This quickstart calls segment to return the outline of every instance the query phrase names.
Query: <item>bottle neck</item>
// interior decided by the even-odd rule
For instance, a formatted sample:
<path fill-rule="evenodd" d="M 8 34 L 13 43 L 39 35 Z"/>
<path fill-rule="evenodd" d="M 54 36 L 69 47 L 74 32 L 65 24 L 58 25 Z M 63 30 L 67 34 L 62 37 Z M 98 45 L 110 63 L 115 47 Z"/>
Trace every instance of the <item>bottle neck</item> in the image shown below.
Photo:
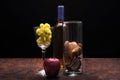
<path fill-rule="evenodd" d="M 65 20 L 60 20 L 58 19 L 59 24 L 60 23 L 63 23 L 64 21 Z"/>
<path fill-rule="evenodd" d="M 58 20 L 56 26 L 57 27 L 62 27 L 63 26 L 63 22 L 65 21 L 61 20 Z"/>
<path fill-rule="evenodd" d="M 64 17 L 62 16 L 60 17 L 59 13 L 57 19 L 59 21 L 64 21 Z"/>

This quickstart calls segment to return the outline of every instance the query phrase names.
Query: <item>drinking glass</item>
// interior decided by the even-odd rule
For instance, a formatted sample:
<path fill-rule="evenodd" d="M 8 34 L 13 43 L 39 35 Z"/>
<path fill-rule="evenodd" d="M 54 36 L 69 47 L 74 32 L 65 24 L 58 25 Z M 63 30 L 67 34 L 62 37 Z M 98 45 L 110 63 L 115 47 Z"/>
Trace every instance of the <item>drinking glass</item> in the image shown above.
<path fill-rule="evenodd" d="M 83 54 L 82 45 L 83 47 L 82 42 L 83 42 L 82 39 L 82 21 L 64 21 L 63 34 L 63 46 L 64 44 L 63 49 L 64 47 L 63 54 L 63 61 L 64 69 L 64 73 L 69 76 L 75 76 L 82 73 L 83 72 L 82 67 L 82 62 Z"/>
<path fill-rule="evenodd" d="M 51 42 L 51 39 L 49 43 L 50 44 L 45 45 L 47 44 L 42 43 L 42 44 L 37 42 L 37 39 L 41 37 L 37 35 L 36 32 L 36 30 L 40 27 L 38 26 L 34 27 L 33 26 L 35 35 L 36 42 L 39 48 L 41 48 L 43 61 L 45 59 L 46 49 L 50 46 Z M 51 29 L 52 31 L 52 28 Z"/>

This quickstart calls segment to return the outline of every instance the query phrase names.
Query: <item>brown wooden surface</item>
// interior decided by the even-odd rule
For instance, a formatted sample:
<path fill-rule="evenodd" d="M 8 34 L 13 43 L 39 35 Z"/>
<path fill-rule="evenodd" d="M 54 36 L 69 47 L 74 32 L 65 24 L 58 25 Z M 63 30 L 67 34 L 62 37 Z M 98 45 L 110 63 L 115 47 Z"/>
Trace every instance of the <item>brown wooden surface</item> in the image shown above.
<path fill-rule="evenodd" d="M 0 60 L 0 80 L 120 80 L 120 58 L 84 58 L 83 61 L 83 70 L 84 70 L 83 74 L 80 75 L 75 77 L 70 77 L 63 75 L 63 71 L 61 70 L 58 77 L 53 79 L 46 78 L 46 79 L 39 75 L 38 72 L 39 70 L 43 69 L 42 64 L 42 59 L 36 58 L 14 58 L 10 59 L 2 58 Z"/>

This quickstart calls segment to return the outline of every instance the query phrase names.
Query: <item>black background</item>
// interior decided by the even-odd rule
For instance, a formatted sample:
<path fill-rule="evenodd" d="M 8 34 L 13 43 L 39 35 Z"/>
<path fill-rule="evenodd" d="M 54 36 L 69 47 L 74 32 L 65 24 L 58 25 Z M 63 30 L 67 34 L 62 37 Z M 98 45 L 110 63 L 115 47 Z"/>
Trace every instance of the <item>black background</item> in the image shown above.
<path fill-rule="evenodd" d="M 118 28 L 120 24 L 120 14 L 119 10 L 120 10 L 119 2 L 116 0 L 5 0 L 0 2 L 0 47 L 0 57 L 27 57 L 41 57 L 41 51 L 36 44 L 35 39 L 33 28 L 33 27 L 39 25 L 40 23 L 44 23 L 49 22 L 53 27 L 57 21 L 57 6 L 61 4 L 65 6 L 65 20 L 81 20 L 83 23 L 83 47 L 84 57 L 120 57 L 118 47 L 117 47 L 119 40 L 118 41 L 119 36 L 118 32 L 119 32 Z M 52 46 L 51 46 L 47 49 L 47 53 L 46 56 L 51 58 L 52 54 Z"/>

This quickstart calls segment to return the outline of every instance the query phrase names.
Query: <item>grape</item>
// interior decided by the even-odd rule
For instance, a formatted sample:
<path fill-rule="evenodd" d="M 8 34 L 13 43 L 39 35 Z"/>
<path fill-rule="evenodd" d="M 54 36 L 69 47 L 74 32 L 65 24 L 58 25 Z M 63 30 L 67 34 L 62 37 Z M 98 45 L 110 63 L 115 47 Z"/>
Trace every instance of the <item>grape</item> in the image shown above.
<path fill-rule="evenodd" d="M 50 25 L 47 23 L 45 23 L 45 27 L 50 29 Z"/>
<path fill-rule="evenodd" d="M 38 26 L 41 27 L 45 25 L 42 23 Z"/>

